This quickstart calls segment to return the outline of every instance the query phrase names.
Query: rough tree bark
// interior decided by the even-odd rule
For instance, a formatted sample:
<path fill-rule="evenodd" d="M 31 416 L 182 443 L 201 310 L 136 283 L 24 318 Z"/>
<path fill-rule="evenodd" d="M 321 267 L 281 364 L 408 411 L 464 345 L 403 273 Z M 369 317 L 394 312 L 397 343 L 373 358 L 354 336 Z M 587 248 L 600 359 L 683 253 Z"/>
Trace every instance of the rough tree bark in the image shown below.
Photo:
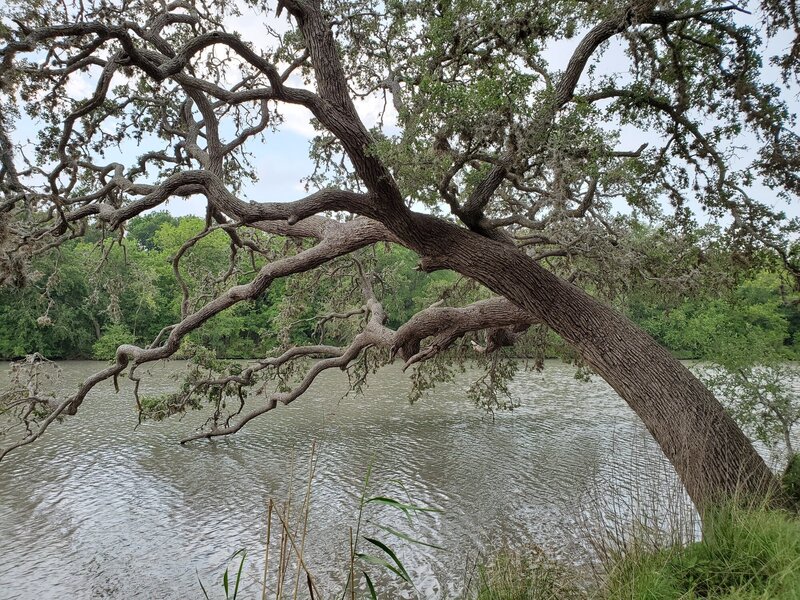
<path fill-rule="evenodd" d="M 739 494 L 761 497 L 775 492 L 775 478 L 756 450 L 719 402 L 690 371 L 629 320 L 576 287 L 550 273 L 525 254 L 507 244 L 408 210 L 390 172 L 367 150 L 373 142 L 359 118 L 349 94 L 332 33 L 316 3 L 286 2 L 307 42 L 320 93 L 327 104 L 314 113 L 342 142 L 360 177 L 376 197 L 376 205 L 367 215 L 382 223 L 403 243 L 420 254 L 424 270 L 449 268 L 477 280 L 525 310 L 572 344 L 592 368 L 603 377 L 639 416 L 677 472 L 693 502 L 699 507 Z M 604 34 L 587 44 L 586 55 L 622 27 L 600 25 L 588 35 L 602 29 Z M 566 102 L 579 77 L 568 68 L 566 78 L 568 90 L 559 89 L 560 101 Z M 653 10 L 654 2 L 633 3 L 634 11 L 642 19 Z M 482 191 L 488 198 L 496 187 L 497 173 L 491 172 Z M 573 58 L 570 64 L 586 60 Z"/>
<path fill-rule="evenodd" d="M 145 29 L 92 21 L 28 29 L 24 26 L 3 50 L 2 69 L 11 69 L 15 53 L 30 52 L 61 37 L 98 38 L 76 48 L 76 56 L 64 62 L 66 74 L 91 63 L 104 69 L 95 94 L 70 113 L 56 146 L 58 163 L 48 177 L 51 189 L 36 200 L 53 203 L 41 232 L 23 236 L 19 247 L 40 240 L 46 249 L 78 235 L 80 225 L 92 217 L 118 230 L 128 219 L 175 196 L 205 195 L 209 206 L 209 223 L 216 219 L 236 243 L 235 227 L 248 226 L 279 235 L 315 238 L 319 244 L 263 266 L 248 284 L 233 286 L 191 314 L 185 300 L 182 320 L 148 348 L 126 345 L 118 349 L 116 363 L 84 382 L 76 394 L 56 405 L 41 426 L 13 448 L 35 440 L 49 423 L 63 414 L 75 414 L 95 383 L 121 374 L 128 366 L 131 379 L 138 364 L 169 357 L 177 351 L 184 336 L 227 308 L 263 293 L 275 279 L 307 271 L 378 241 L 398 242 L 419 254 L 423 270 L 451 269 L 482 284 L 503 297 L 461 309 L 427 309 L 394 332 L 386 328 L 384 311 L 365 282 L 365 328 L 347 348 L 320 345 L 289 350 L 283 356 L 265 360 L 230 379 L 247 384 L 256 370 L 282 364 L 299 356 L 323 356 L 294 390 L 270 395 L 266 404 L 241 417 L 236 423 L 191 437 L 206 439 L 235 432 L 251 419 L 300 396 L 322 369 L 345 366 L 367 348 L 382 345 L 411 364 L 434 354 L 467 331 L 496 328 L 495 346 L 512 342 L 516 333 L 533 323 L 543 323 L 569 342 L 633 409 L 669 459 L 694 502 L 701 508 L 737 494 L 762 497 L 777 490 L 775 478 L 749 441 L 711 393 L 677 360 L 625 317 L 543 267 L 524 250 L 515 246 L 502 228 L 485 213 L 502 185 L 517 177 L 513 147 L 496 158 L 461 206 L 446 184 L 439 191 L 466 228 L 410 210 L 396 178 L 374 150 L 375 141 L 354 107 L 332 25 L 318 0 L 282 0 L 277 7 L 289 11 L 304 40 L 303 54 L 284 74 L 235 35 L 214 31 L 197 34 L 177 49 L 160 35 L 167 22 L 197 24 L 198 15 L 168 13 L 181 7 L 172 4 Z M 366 193 L 325 189 L 293 203 L 244 203 L 228 190 L 222 176 L 225 155 L 268 124 L 266 104 L 273 101 L 305 106 L 343 147 Z M 186 129 L 166 128 L 181 138 L 181 153 L 149 157 L 189 169 L 173 173 L 154 185 L 133 182 L 146 168 L 147 156 L 126 176 L 121 165 L 84 165 L 67 152 L 75 124 L 103 105 L 117 67 L 137 68 L 154 82 L 173 81 L 187 94 L 179 121 Z M 588 31 L 557 81 L 552 82 L 552 94 L 534 113 L 530 154 L 541 153 L 558 111 L 574 99 L 576 86 L 591 56 L 609 38 L 645 22 L 665 29 L 670 23 L 732 9 L 715 5 L 692 16 L 657 10 L 653 0 L 635 0 Z M 257 74 L 231 89 L 196 77 L 188 67 L 197 53 L 216 44 L 224 45 Z M 261 121 L 226 145 L 221 142 L 218 113 L 226 107 L 254 101 L 261 102 Z M 0 118 L 0 184 L 5 180 L 6 196 L 0 214 L 27 200 L 14 164 L 4 126 Z M 289 88 L 287 78 L 309 58 L 317 91 Z M 73 190 L 79 168 L 85 168 L 104 186 L 83 196 Z M 341 211 L 363 217 L 340 223 L 315 216 L 327 211 Z M 596 193 L 596 177 L 574 215 L 585 216 Z M 122 49 L 101 59 L 92 54 L 110 39 Z M 529 218 L 524 210 L 505 220 L 513 224 Z M 201 114 L 204 134 L 192 115 L 193 107 Z M 421 340 L 434 336 L 433 344 L 420 351 Z M 121 203 L 121 192 L 138 198 Z"/>
<path fill-rule="evenodd" d="M 692 500 L 700 507 L 740 494 L 748 498 L 778 493 L 774 476 L 754 447 L 712 393 L 682 364 L 648 335 L 624 316 L 593 298 L 577 287 L 555 276 L 518 250 L 458 228 L 445 226 L 419 215 L 419 233 L 413 244 L 424 258 L 422 264 L 425 269 L 450 268 L 480 281 L 547 325 L 578 350 L 585 361 L 612 386 L 643 422 L 674 467 Z"/>

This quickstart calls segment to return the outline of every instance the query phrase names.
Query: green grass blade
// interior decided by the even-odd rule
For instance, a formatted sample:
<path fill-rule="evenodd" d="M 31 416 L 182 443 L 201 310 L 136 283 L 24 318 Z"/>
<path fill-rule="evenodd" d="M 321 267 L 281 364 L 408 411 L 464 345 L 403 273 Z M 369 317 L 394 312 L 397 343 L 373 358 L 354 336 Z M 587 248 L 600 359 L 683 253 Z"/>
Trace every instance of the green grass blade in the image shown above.
<path fill-rule="evenodd" d="M 245 560 L 247 554 L 245 549 L 238 550 L 234 555 L 241 553 L 241 560 L 237 574 L 234 587 L 233 600 L 236 600 L 238 594 L 238 590 L 240 585 L 243 567 Z"/>
<path fill-rule="evenodd" d="M 411 583 L 411 578 L 402 563 L 391 548 L 379 540 L 365 536 L 364 539 L 383 551 L 390 557 L 397 567 L 403 579 L 410 583 Z"/>
<path fill-rule="evenodd" d="M 444 550 L 444 548 L 440 546 L 434 544 L 428 543 L 418 539 L 412 537 L 402 532 L 392 528 L 388 526 L 380 525 L 376 525 L 381 529 L 403 540 L 407 541 L 411 543 L 436 549 L 440 550 Z"/>
<path fill-rule="evenodd" d="M 376 496 L 366 500 L 365 503 L 371 503 L 384 505 L 400 509 L 407 514 L 410 512 L 434 512 L 439 513 L 444 512 L 440 509 L 409 504 L 400 502 L 394 499 L 382 496 Z"/>
<path fill-rule="evenodd" d="M 405 484 L 402 480 L 398 479 L 388 479 L 386 483 L 391 483 L 398 486 L 405 496 L 409 504 L 413 502 L 410 494 Z"/>
<path fill-rule="evenodd" d="M 377 594 L 374 586 L 372 581 L 370 577 L 366 571 L 362 571 L 366 581 L 370 594 L 371 600 L 377 600 Z"/>
<path fill-rule="evenodd" d="M 358 553 L 356 557 L 369 564 L 379 566 L 392 572 L 402 579 L 405 579 L 403 573 L 395 566 L 386 560 L 375 556 L 363 553 Z"/>
<path fill-rule="evenodd" d="M 210 600 L 209 596 L 199 576 L 199 573 L 196 568 L 196 575 L 200 586 L 206 599 L 206 600 Z"/>

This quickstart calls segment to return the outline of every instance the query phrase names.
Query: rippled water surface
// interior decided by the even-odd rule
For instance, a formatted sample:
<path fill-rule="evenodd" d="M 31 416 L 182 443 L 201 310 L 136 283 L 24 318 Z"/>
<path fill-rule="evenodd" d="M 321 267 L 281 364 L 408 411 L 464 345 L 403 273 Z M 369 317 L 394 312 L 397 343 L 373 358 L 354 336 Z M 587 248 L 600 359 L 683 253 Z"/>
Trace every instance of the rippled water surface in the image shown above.
<path fill-rule="evenodd" d="M 248 550 L 242 599 L 259 597 L 268 499 L 286 500 L 291 486 L 295 500 L 303 494 L 311 447 L 315 440 L 319 451 L 305 559 L 323 589 L 333 593 L 346 577 L 348 528 L 355 525 L 358 499 L 368 466 L 372 461 L 371 492 L 411 500 L 442 510 L 418 515 L 410 525 L 392 509 L 369 509 L 367 531 L 378 523 L 404 529 L 440 549 L 395 544 L 416 585 L 416 591 L 387 580 L 379 581 L 388 597 L 455 598 L 463 587 L 475 557 L 503 546 L 541 545 L 557 555 L 573 555 L 586 491 L 608 485 L 623 489 L 633 470 L 642 468 L 631 454 L 660 460 L 633 413 L 603 381 L 577 382 L 572 367 L 553 362 L 542 373 L 520 372 L 511 388 L 523 407 L 492 420 L 471 405 L 464 395 L 465 384 L 442 385 L 414 406 L 407 404 L 408 379 L 396 366 L 380 370 L 363 396 L 345 396 L 347 380 L 341 372 L 324 374 L 303 399 L 263 416 L 232 438 L 182 447 L 176 443 L 202 421 L 199 415 L 137 426 L 130 386 L 116 394 L 108 382 L 89 395 L 78 416 L 52 428 L 43 440 L 8 457 L 0 466 L 0 599 L 125 598 L 203 598 L 198 579 L 203 581 L 212 598 L 224 597 L 219 582 L 229 556 L 240 547 Z M 176 385 L 170 374 L 183 369 L 182 362 L 150 367 L 145 392 L 164 392 Z M 62 362 L 64 390 L 104 366 L 96 362 Z M 0 364 L 0 389 L 8 380 L 7 365 Z"/>

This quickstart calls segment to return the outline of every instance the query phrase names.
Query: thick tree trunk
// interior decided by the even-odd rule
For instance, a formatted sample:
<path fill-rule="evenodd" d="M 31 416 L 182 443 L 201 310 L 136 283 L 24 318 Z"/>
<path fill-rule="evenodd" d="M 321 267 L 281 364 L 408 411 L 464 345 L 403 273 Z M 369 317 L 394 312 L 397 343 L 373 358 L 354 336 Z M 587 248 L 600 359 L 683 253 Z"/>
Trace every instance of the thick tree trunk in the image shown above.
<path fill-rule="evenodd" d="M 317 3 L 283 0 L 298 22 L 314 66 L 319 93 L 325 102 L 309 106 L 317 118 L 338 137 L 359 176 L 375 200 L 356 211 L 382 222 L 399 240 L 422 256 L 424 269 L 448 268 L 477 280 L 545 323 L 580 352 L 584 359 L 623 397 L 644 423 L 675 468 L 695 504 L 701 509 L 710 503 L 739 494 L 763 497 L 777 488 L 775 478 L 746 437 L 711 393 L 680 363 L 629 320 L 543 268 L 513 245 L 505 244 L 429 216 L 410 212 L 392 174 L 369 149 L 373 141 L 358 115 L 351 100 L 332 32 Z M 588 54 L 618 29 L 602 23 L 584 42 Z M 493 169 L 495 176 L 483 185 L 475 210 L 482 210 L 501 179 L 502 170 Z M 634 15 L 650 11 L 655 4 L 647 0 L 633 5 Z M 564 91 L 570 95 L 578 79 L 574 75 L 565 82 Z M 586 52 L 581 52 L 572 65 L 584 65 Z"/>
<path fill-rule="evenodd" d="M 575 286 L 550 273 L 517 249 L 422 215 L 416 216 L 395 234 L 412 244 L 423 256 L 423 269 L 449 268 L 478 280 L 495 292 L 504 296 L 550 327 L 578 350 L 589 365 L 610 384 L 637 414 L 675 468 L 689 495 L 700 509 L 714 502 L 734 497 L 763 497 L 777 492 L 776 479 L 745 435 L 707 388 L 685 367 L 646 333 L 622 315 L 596 300 Z"/>

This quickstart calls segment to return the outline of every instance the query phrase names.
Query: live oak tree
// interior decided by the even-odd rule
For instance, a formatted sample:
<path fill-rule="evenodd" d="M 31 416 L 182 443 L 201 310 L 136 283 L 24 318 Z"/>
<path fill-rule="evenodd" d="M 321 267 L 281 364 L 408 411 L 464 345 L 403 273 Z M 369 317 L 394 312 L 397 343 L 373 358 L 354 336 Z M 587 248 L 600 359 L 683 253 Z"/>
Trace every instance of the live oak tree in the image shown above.
<path fill-rule="evenodd" d="M 206 227 L 177 250 L 172 268 L 183 297 L 181 320 L 163 331 L 146 347 L 121 345 L 113 362 L 64 398 L 45 397 L 24 384 L 3 395 L 5 413 L 19 418 L 0 457 L 35 440 L 58 418 L 77 414 L 93 386 L 124 373 L 137 382 L 139 365 L 175 355 L 186 336 L 220 313 L 283 284 L 285 294 L 324 294 L 336 309 L 315 320 L 353 334 L 345 345 L 294 345 L 287 334 L 282 352 L 244 367 L 219 363 L 202 352 L 181 391 L 164 398 L 136 398 L 140 411 L 160 416 L 208 405 L 213 415 L 193 440 L 233 434 L 252 419 L 301 396 L 321 371 L 400 358 L 407 367 L 433 359 L 455 345 L 483 356 L 514 344 L 530 328 L 555 332 L 632 407 L 671 462 L 698 506 L 734 493 L 765 494 L 774 478 L 751 444 L 709 391 L 677 360 L 623 316 L 581 288 L 597 292 L 631 271 L 648 278 L 648 244 L 635 243 L 634 218 L 649 220 L 663 231 L 691 231 L 696 207 L 726 228 L 726 241 L 737 249 L 772 253 L 799 279 L 800 271 L 787 245 L 795 225 L 769 206 L 775 198 L 792 199 L 798 193 L 798 140 L 782 88 L 797 85 L 800 24 L 794 4 L 767 0 L 745 15 L 745 7 L 714 1 L 444 0 L 440 1 L 282 0 L 275 5 L 260 1 L 10 1 L 2 11 L 0 57 L 0 277 L 6 285 L 25 285 L 33 258 L 100 226 L 109 240 L 122 245 L 127 221 L 178 198 L 203 197 L 207 204 Z M 307 196 L 299 200 L 243 199 L 247 178 L 258 178 L 250 159 L 292 105 L 305 108 L 315 127 Z M 391 328 L 390 296 L 370 247 L 389 243 L 414 251 L 424 272 L 451 270 L 494 294 L 465 305 L 435 303 Z M 200 289 L 189 288 L 181 263 L 200 239 L 222 230 L 230 240 L 231 267 Z M 269 18 L 252 44 L 229 28 L 230 17 L 243 7 Z M 762 74 L 765 35 L 780 47 L 771 63 L 773 85 Z M 383 106 L 377 123 L 365 123 L 357 108 L 367 102 Z M 34 145 L 16 137 L 15 129 L 34 121 L 40 133 Z M 71 97 L 76 81 L 92 84 L 88 98 Z M 288 302 L 285 320 L 307 318 Z M 689 272 L 705 261 L 701 247 L 689 267 Z"/>

